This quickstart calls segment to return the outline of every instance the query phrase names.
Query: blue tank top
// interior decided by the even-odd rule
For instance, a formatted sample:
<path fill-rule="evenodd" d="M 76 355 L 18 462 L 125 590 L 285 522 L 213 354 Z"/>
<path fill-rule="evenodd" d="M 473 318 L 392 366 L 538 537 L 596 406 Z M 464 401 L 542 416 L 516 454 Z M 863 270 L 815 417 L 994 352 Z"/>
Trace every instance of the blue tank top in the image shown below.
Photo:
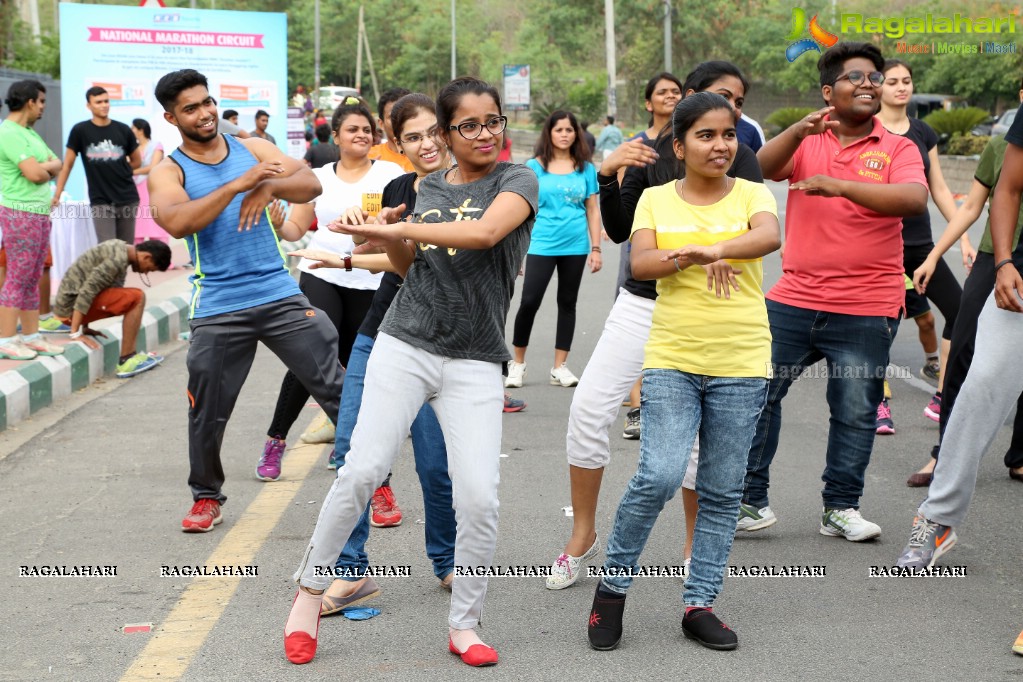
<path fill-rule="evenodd" d="M 213 222 L 200 231 L 185 238 L 195 269 L 190 279 L 192 290 L 189 318 L 200 318 L 242 310 L 300 294 L 300 289 L 288 270 L 285 256 L 276 233 L 264 213 L 249 231 L 238 232 L 241 205 L 245 194 L 238 194 Z M 244 174 L 259 161 L 244 146 L 230 135 L 224 135 L 228 148 L 228 155 L 218 164 L 207 164 L 193 160 L 177 148 L 169 155 L 181 168 L 184 178 L 184 188 L 190 199 L 200 199 Z"/>

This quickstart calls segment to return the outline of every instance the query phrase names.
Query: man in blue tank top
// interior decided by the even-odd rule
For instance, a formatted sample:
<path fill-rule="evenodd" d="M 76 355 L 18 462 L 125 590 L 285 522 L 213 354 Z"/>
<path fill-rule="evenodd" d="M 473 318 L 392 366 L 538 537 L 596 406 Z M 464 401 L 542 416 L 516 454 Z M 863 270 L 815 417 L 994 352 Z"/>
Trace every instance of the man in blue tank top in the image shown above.
<path fill-rule="evenodd" d="M 321 184 L 303 162 L 288 158 L 269 141 L 253 138 L 242 141 L 218 133 L 218 111 L 203 74 L 187 69 L 166 74 L 158 83 L 154 94 L 165 110 L 164 118 L 181 132 L 182 144 L 149 173 L 149 189 L 156 222 L 173 237 L 185 239 L 195 267 L 190 308 L 191 341 L 187 361 L 188 370 L 190 486 L 195 504 L 181 523 L 184 532 L 206 532 L 222 521 L 220 506 L 226 499 L 221 490 L 225 479 L 220 454 L 225 428 L 261 340 L 303 383 L 332 420 L 336 420 L 344 372 L 337 359 L 338 334 L 325 313 L 312 307 L 291 276 L 275 228 L 266 217 L 266 206 L 276 198 L 304 204 L 321 194 Z"/>

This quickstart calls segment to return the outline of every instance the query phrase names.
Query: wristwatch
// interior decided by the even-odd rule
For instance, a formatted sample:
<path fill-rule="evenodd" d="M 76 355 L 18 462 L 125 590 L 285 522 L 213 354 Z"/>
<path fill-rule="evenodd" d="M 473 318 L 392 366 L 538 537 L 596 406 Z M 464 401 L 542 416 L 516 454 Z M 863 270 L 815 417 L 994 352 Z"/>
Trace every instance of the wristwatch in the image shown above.
<path fill-rule="evenodd" d="M 344 269 L 349 272 L 353 271 L 352 260 L 352 254 L 342 254 L 342 258 L 344 265 Z"/>

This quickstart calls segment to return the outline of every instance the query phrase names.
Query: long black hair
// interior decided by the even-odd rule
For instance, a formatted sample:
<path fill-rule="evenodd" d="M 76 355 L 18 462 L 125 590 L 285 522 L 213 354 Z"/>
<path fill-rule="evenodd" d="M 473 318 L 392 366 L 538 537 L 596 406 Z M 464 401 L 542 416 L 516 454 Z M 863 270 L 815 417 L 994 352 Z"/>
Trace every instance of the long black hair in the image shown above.
<path fill-rule="evenodd" d="M 554 155 L 554 146 L 551 138 L 554 127 L 561 121 L 567 119 L 575 132 L 575 138 L 569 150 L 576 170 L 582 172 L 592 157 L 592 153 L 583 136 L 583 130 L 573 113 L 562 110 L 556 110 L 549 115 L 537 140 L 534 151 L 534 156 L 545 170 Z"/>

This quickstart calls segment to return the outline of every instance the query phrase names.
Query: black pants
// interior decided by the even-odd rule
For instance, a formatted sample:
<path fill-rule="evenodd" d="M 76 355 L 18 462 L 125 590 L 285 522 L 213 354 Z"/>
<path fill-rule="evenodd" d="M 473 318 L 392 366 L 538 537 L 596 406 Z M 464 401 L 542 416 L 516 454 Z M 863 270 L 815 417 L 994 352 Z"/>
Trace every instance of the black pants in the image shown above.
<path fill-rule="evenodd" d="M 951 338 L 951 345 L 944 376 L 939 437 L 943 436 L 958 394 L 964 382 L 973 359 L 979 316 L 988 299 L 992 294 L 996 280 L 993 254 L 978 251 L 972 269 L 964 284 L 959 313 Z M 1018 399 L 1010 445 L 1004 457 L 1005 466 L 1011 468 L 1023 467 L 1023 395 Z M 932 456 L 937 457 L 938 446 L 934 446 Z"/>
<path fill-rule="evenodd" d="M 527 347 L 536 315 L 555 269 L 558 273 L 557 305 L 558 309 L 555 348 L 559 350 L 570 351 L 575 329 L 577 298 L 588 255 L 560 256 L 549 256 L 527 255 L 524 281 L 520 307 L 514 322 L 513 343 L 514 347 Z"/>
<path fill-rule="evenodd" d="M 945 323 L 942 333 L 942 338 L 949 341 L 952 337 L 952 333 L 960 308 L 963 291 L 951 270 L 943 259 L 939 259 L 935 270 L 926 290 L 926 298 L 936 305 L 944 318 Z M 904 246 L 904 271 L 911 279 L 914 272 L 926 259 L 934 245 L 928 245 Z"/>
<path fill-rule="evenodd" d="M 370 307 L 376 291 L 355 289 L 336 285 L 303 271 L 299 279 L 299 285 L 313 306 L 323 311 L 337 332 L 337 358 L 343 367 L 347 365 L 355 338 Z M 267 433 L 268 437 L 286 439 L 288 433 L 304 407 L 311 393 L 310 387 L 305 385 L 290 367 L 283 380 L 273 418 Z M 337 419 L 337 406 L 336 402 L 331 413 L 321 401 L 321 406 L 335 424 Z"/>
<path fill-rule="evenodd" d="M 187 359 L 188 376 L 189 420 L 188 424 L 190 471 L 188 481 L 194 499 L 211 498 L 223 503 L 226 499 L 221 490 L 225 478 L 220 455 L 225 429 L 255 356 L 258 342 L 262 341 L 307 386 L 332 419 L 336 420 L 344 374 L 333 350 L 337 343 L 337 332 L 326 317 L 312 307 L 305 295 L 295 295 L 282 300 L 239 311 L 192 320 L 190 343 Z"/>

